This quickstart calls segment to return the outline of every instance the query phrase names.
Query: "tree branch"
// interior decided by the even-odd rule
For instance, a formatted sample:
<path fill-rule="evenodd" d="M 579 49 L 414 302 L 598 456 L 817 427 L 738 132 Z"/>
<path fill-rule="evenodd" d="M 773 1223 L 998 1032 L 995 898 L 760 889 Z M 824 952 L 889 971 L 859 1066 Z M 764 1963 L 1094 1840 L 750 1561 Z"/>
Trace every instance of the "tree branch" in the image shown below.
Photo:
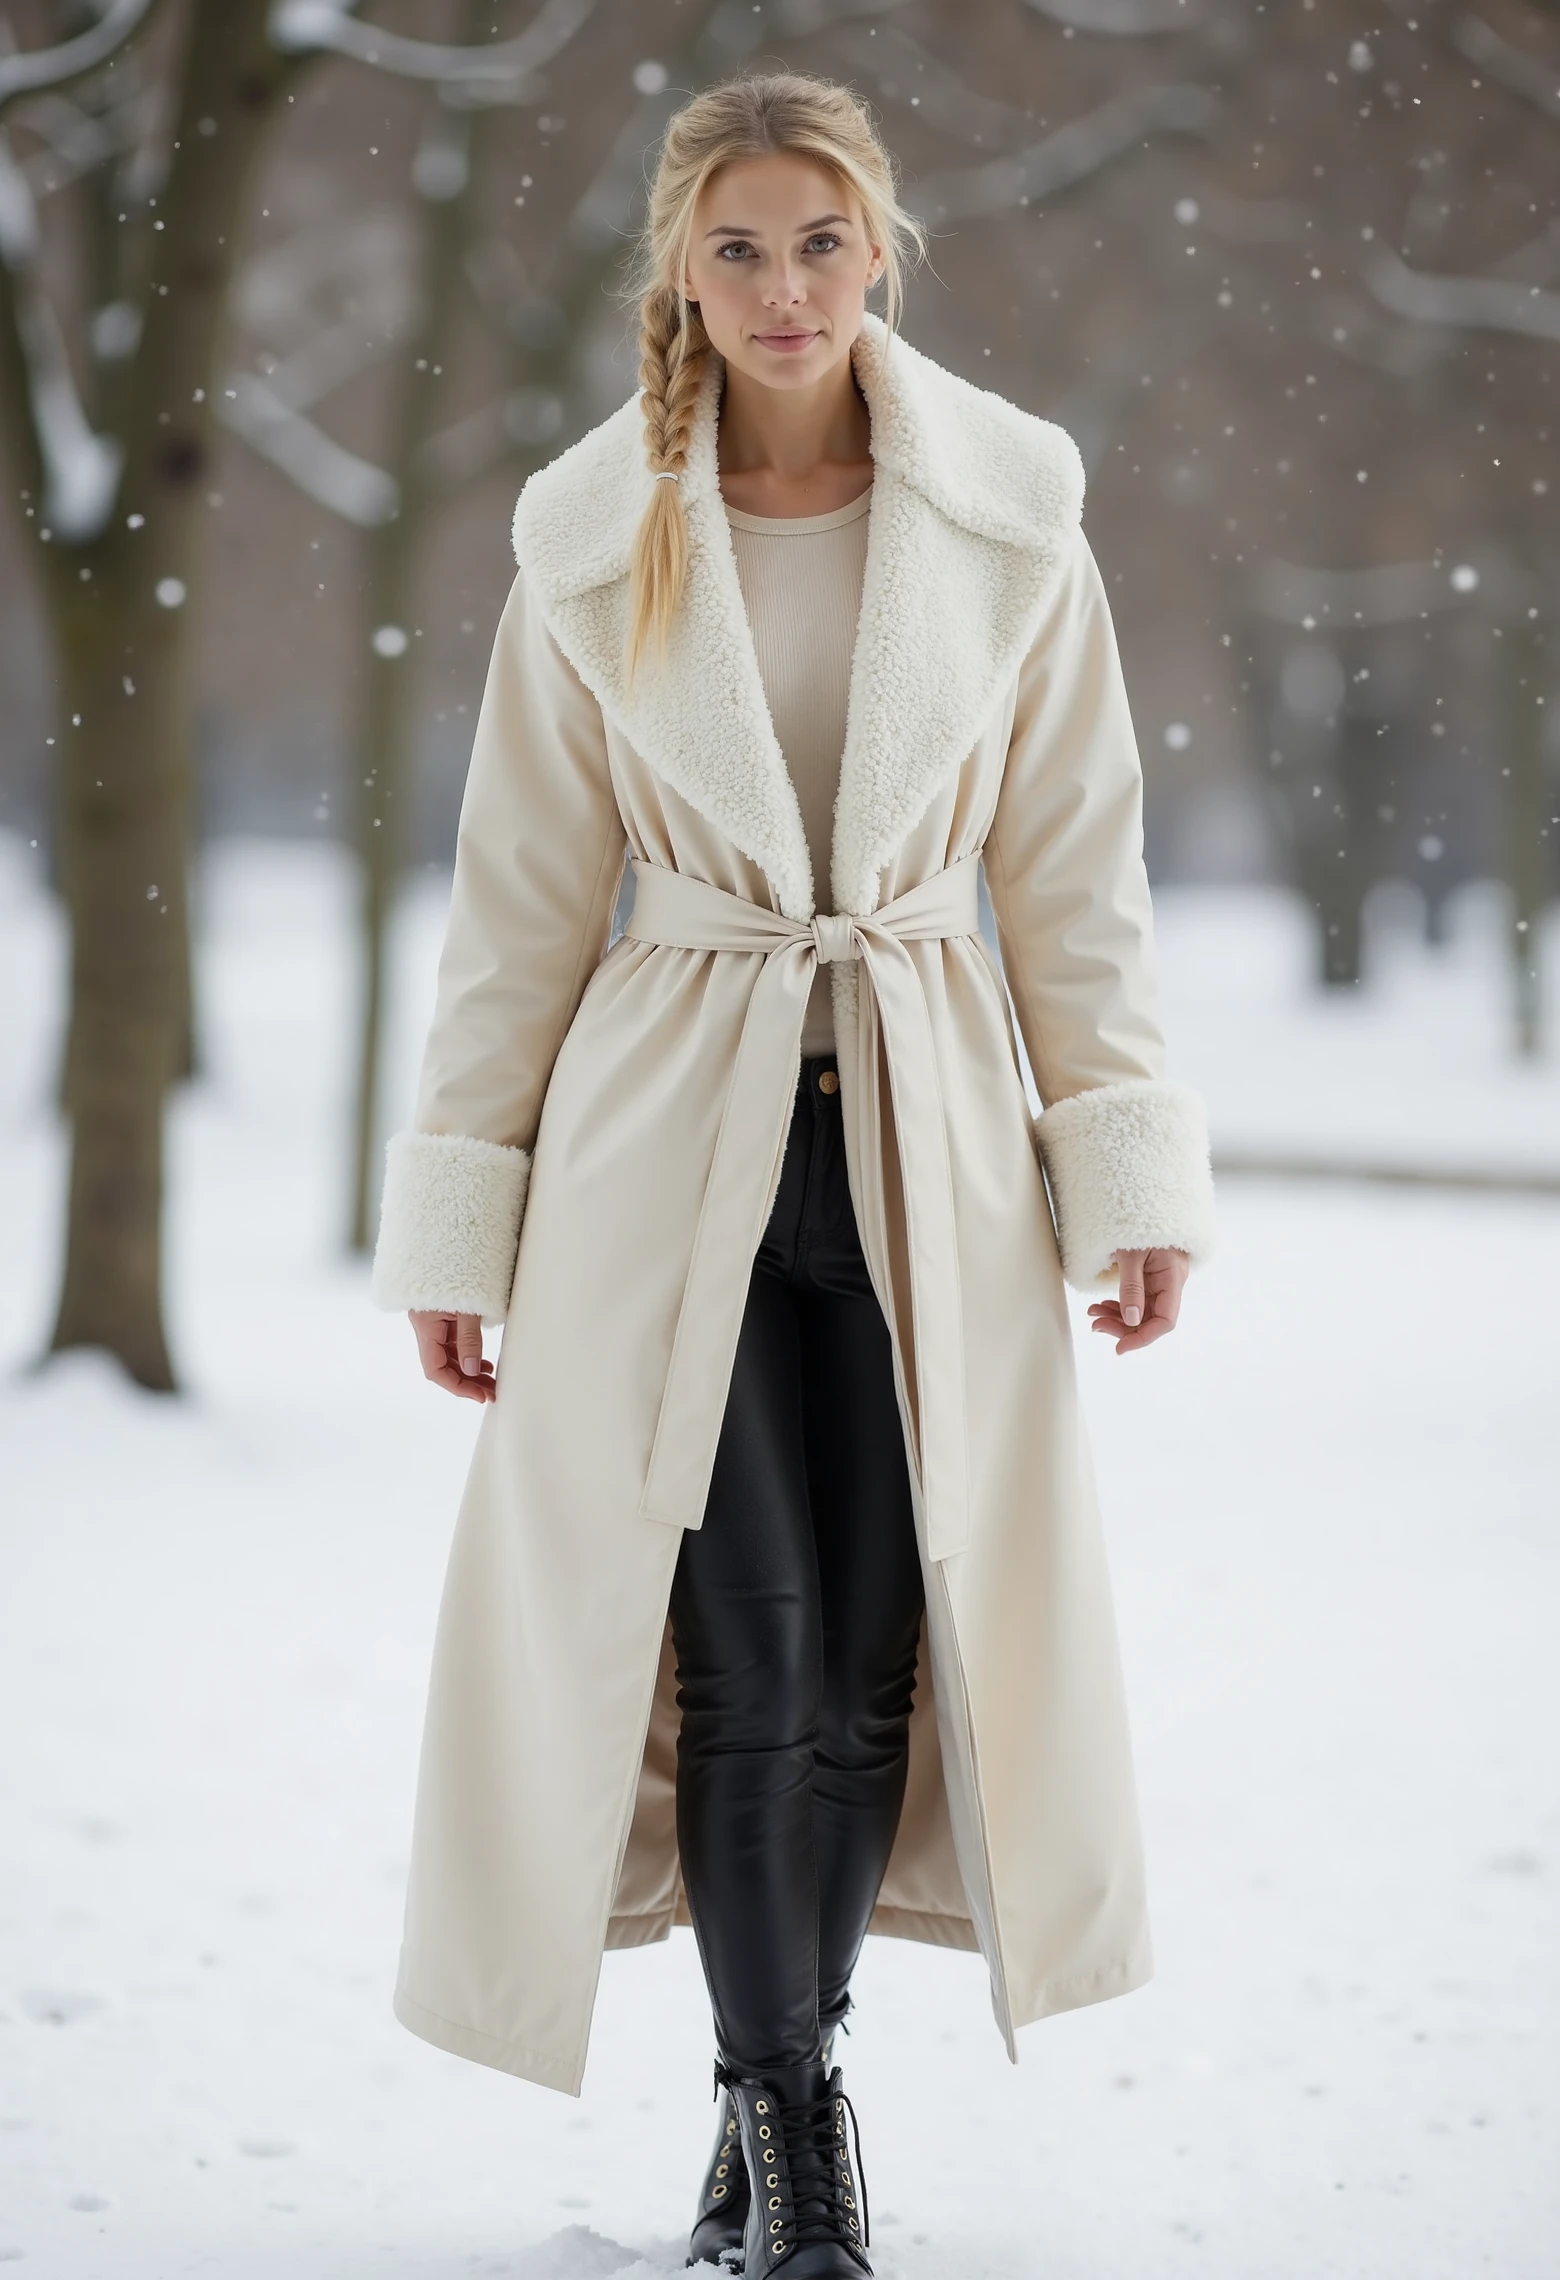
<path fill-rule="evenodd" d="M 775 27 L 789 37 L 809 36 L 839 23 L 870 15 L 882 15 L 903 4 L 903 0 L 776 0 Z"/>
<path fill-rule="evenodd" d="M 1369 290 L 1383 307 L 1412 321 L 1449 328 L 1506 332 L 1537 339 L 1560 340 L 1560 294 L 1545 291 L 1536 285 L 1497 277 L 1452 277 L 1413 270 L 1388 249 L 1381 249 L 1363 271 Z"/>
<path fill-rule="evenodd" d="M 597 5 L 595 0 L 545 0 L 529 26 L 514 38 L 485 47 L 455 46 L 419 40 L 364 24 L 332 0 L 276 0 L 269 31 L 273 44 L 285 53 L 332 52 L 402 77 L 518 99 L 522 88 L 570 42 Z"/>
<path fill-rule="evenodd" d="M 19 461 L 43 495 L 37 503 L 41 523 L 63 540 L 92 539 L 102 530 L 112 506 L 124 455 L 120 442 L 95 433 L 83 409 L 58 321 L 37 272 L 38 238 L 36 216 L 29 188 L 0 132 L 0 266 L 4 271 L 5 357 L 11 373 L 6 392 L 13 444 L 20 444 Z"/>
<path fill-rule="evenodd" d="M 223 389 L 215 407 L 220 421 L 310 497 L 358 528 L 373 528 L 393 520 L 399 509 L 399 487 L 385 471 L 343 447 L 254 374 L 237 373 Z"/>
<path fill-rule="evenodd" d="M 1503 594 L 1510 585 L 1509 570 L 1494 556 L 1470 580 L 1433 561 L 1410 561 L 1341 569 L 1299 564 L 1271 555 L 1258 561 L 1251 572 L 1251 597 L 1258 611 L 1272 621 L 1306 630 L 1389 625 L 1421 619 L 1436 611 L 1467 607 L 1469 595 L 1480 590 L 1488 601 L 1492 584 Z"/>
<path fill-rule="evenodd" d="M 533 451 L 556 440 L 563 431 L 565 413 L 561 396 L 543 386 L 527 385 L 512 390 L 429 437 L 415 451 L 413 468 L 419 488 L 449 496 L 517 451 Z"/>
<path fill-rule="evenodd" d="M 864 30 L 854 30 L 838 43 L 853 73 L 870 79 L 885 98 L 913 105 L 927 123 L 940 132 L 975 145 L 999 146 L 1013 143 L 1032 131 L 1033 123 L 1017 105 L 980 95 L 950 66 L 896 26 L 888 26 L 873 36 Z"/>
<path fill-rule="evenodd" d="M 0 55 L 0 115 L 13 102 L 42 91 L 61 88 L 95 70 L 118 51 L 155 6 L 157 0 L 108 0 L 97 25 L 53 48 Z"/>
<path fill-rule="evenodd" d="M 1187 31 L 1201 23 L 1206 12 L 1202 0 L 1023 0 L 1032 11 L 1066 27 L 1101 36 L 1135 38 Z"/>
<path fill-rule="evenodd" d="M 906 202 L 927 222 L 944 222 L 990 215 L 1020 204 L 1037 204 L 1057 193 L 1070 188 L 1154 134 L 1204 132 L 1218 113 L 1218 98 L 1208 89 L 1191 84 L 1172 84 L 1129 91 L 1059 129 L 1031 147 L 971 168 L 950 171 L 924 180 Z"/>
<path fill-rule="evenodd" d="M 264 373 L 230 371 L 214 404 L 220 421 L 312 498 L 359 528 L 374 528 L 395 517 L 399 507 L 398 485 L 387 472 L 337 443 L 306 415 L 309 409 L 372 364 L 403 338 L 418 314 L 406 270 L 406 240 L 403 219 L 393 208 L 375 208 L 306 230 L 248 263 L 233 287 L 233 305 L 241 323 L 262 342 L 288 351 Z M 323 320 L 309 299 L 314 292 L 350 281 L 355 288 L 353 313 Z"/>
<path fill-rule="evenodd" d="M 0 429 L 6 438 L 6 456 L 19 489 L 27 494 L 36 511 L 41 506 L 46 474 L 32 411 L 30 373 L 23 341 L 15 273 L 11 262 L 8 232 L 15 226 L 15 216 L 7 209 L 15 188 L 6 169 L 16 170 L 0 137 Z"/>
<path fill-rule="evenodd" d="M 1487 77 L 1540 109 L 1552 120 L 1560 121 L 1560 69 L 1524 53 L 1477 16 L 1466 14 L 1458 18 L 1451 29 L 1452 45 Z"/>

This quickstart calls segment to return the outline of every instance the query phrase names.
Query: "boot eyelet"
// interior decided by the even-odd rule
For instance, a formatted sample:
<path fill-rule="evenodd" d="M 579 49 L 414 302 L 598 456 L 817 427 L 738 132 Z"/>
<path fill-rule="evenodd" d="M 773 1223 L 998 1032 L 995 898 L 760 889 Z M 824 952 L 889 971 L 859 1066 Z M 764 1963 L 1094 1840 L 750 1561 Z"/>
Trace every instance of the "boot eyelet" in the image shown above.
<path fill-rule="evenodd" d="M 766 2175 L 766 2185 L 772 2190 L 779 2182 L 777 2174 Z"/>
<path fill-rule="evenodd" d="M 771 2219 L 769 2228 L 772 2233 L 777 2233 L 783 2229 L 783 2220 L 779 2217 Z"/>
<path fill-rule="evenodd" d="M 857 2219 L 853 2216 L 847 2220 L 849 2228 L 854 2232 L 859 2230 Z"/>
<path fill-rule="evenodd" d="M 770 2243 L 771 2254 L 777 2257 L 784 2253 L 787 2243 L 782 2239 Z"/>
<path fill-rule="evenodd" d="M 758 2100 L 755 2104 L 755 2111 L 760 2114 L 767 2114 L 770 2108 L 765 2100 Z"/>
<path fill-rule="evenodd" d="M 713 2187 L 712 2198 L 718 2199 L 725 2196 L 728 2190 L 724 2184 Z"/>
<path fill-rule="evenodd" d="M 727 2176 L 729 2169 L 729 2164 L 723 2163 L 716 2166 L 716 2176 L 723 2177 Z"/>
<path fill-rule="evenodd" d="M 781 2197 L 778 2195 L 773 2195 L 769 2200 L 768 2205 L 772 2210 L 780 2208 L 781 2204 Z"/>

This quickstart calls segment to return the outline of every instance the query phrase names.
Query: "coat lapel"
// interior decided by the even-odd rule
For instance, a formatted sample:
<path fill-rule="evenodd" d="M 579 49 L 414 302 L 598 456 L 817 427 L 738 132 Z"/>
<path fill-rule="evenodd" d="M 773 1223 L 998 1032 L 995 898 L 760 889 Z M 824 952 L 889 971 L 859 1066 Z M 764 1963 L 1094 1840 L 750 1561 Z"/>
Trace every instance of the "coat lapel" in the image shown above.
<path fill-rule="evenodd" d="M 830 885 L 834 909 L 864 915 L 877 907 L 881 871 L 978 738 L 1033 637 L 1081 512 L 1084 469 L 1070 435 L 947 372 L 869 316 L 852 356 L 871 417 L 875 472 L 864 584 L 834 825 Z M 745 612 L 718 480 L 716 438 L 722 364 L 712 357 L 697 409 L 682 492 L 690 549 L 686 595 L 663 660 L 647 659 L 630 687 L 624 675 L 630 549 L 651 488 L 636 397 L 528 482 L 515 511 L 514 546 L 559 645 L 613 722 L 661 777 L 766 872 L 781 912 L 805 922 L 817 907 L 811 862 L 797 797 L 773 730 Z"/>

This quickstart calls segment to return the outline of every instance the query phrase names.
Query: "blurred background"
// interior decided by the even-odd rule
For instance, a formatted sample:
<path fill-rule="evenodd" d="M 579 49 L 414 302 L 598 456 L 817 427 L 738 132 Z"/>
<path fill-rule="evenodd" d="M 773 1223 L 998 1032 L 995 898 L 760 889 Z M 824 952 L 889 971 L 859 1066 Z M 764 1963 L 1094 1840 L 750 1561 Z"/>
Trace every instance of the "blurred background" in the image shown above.
<path fill-rule="evenodd" d="M 1079 1326 L 1079 1361 L 1110 1523 L 1158 1906 L 1161 1974 L 1139 1997 L 1035 2029 L 1010 2076 L 971 1960 L 875 1945 L 854 2049 L 885 2275 L 1328 2273 L 1540 2280 L 1560 2257 L 1551 2066 L 1557 1990 L 1555 1291 L 1560 1284 L 1560 515 L 1560 8 L 1528 0 L 361 0 L 8 0 L 0 9 L 0 1346 L 0 1807 L 0 2253 L 52 2274 L 368 2270 L 584 2275 L 673 2271 L 706 2131 L 707 2024 L 688 1945 L 609 1963 L 581 2108 L 416 2047 L 387 2016 L 428 1638 L 472 1420 L 420 1384 L 406 1330 L 366 1306 L 381 1143 L 410 1110 L 475 709 L 512 566 L 508 520 L 520 482 L 630 392 L 637 359 L 621 279 L 657 134 L 687 92 L 739 69 L 784 65 L 846 80 L 872 103 L 932 242 L 904 318 L 917 346 L 1073 434 L 1134 708 L 1172 1066 L 1209 1099 L 1224 1230 L 1175 1338 L 1128 1365 Z M 992 2146 L 1033 2204 L 967 2206 Z"/>

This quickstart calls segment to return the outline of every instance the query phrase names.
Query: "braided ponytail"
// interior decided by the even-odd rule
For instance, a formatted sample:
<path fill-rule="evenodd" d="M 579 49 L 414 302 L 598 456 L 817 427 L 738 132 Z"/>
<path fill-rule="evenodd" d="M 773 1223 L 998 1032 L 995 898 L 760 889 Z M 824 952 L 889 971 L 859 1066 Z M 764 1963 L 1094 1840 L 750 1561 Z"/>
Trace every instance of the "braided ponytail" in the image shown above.
<path fill-rule="evenodd" d="M 675 113 L 667 128 L 650 188 L 633 292 L 639 303 L 641 401 L 647 463 L 655 476 L 682 476 L 711 345 L 699 315 L 682 293 L 696 203 L 712 176 L 727 163 L 777 152 L 794 152 L 830 169 L 860 204 L 868 235 L 883 249 L 887 324 L 893 332 L 902 292 L 902 250 L 922 245 L 922 231 L 898 203 L 893 164 L 865 106 L 848 88 L 821 79 L 784 73 L 738 78 L 702 91 Z M 657 481 L 636 536 L 631 562 L 627 667 L 631 676 L 648 646 L 662 650 L 680 605 L 687 575 L 689 543 L 679 481 Z"/>
<path fill-rule="evenodd" d="M 656 476 L 680 477 L 685 466 L 696 403 L 711 346 L 700 319 L 678 291 L 663 285 L 652 288 L 642 298 L 639 376 L 647 462 Z M 631 624 L 628 664 L 631 675 L 647 645 L 663 650 L 684 587 L 688 555 L 687 529 L 678 480 L 655 481 L 651 500 L 636 535 L 631 565 Z"/>

